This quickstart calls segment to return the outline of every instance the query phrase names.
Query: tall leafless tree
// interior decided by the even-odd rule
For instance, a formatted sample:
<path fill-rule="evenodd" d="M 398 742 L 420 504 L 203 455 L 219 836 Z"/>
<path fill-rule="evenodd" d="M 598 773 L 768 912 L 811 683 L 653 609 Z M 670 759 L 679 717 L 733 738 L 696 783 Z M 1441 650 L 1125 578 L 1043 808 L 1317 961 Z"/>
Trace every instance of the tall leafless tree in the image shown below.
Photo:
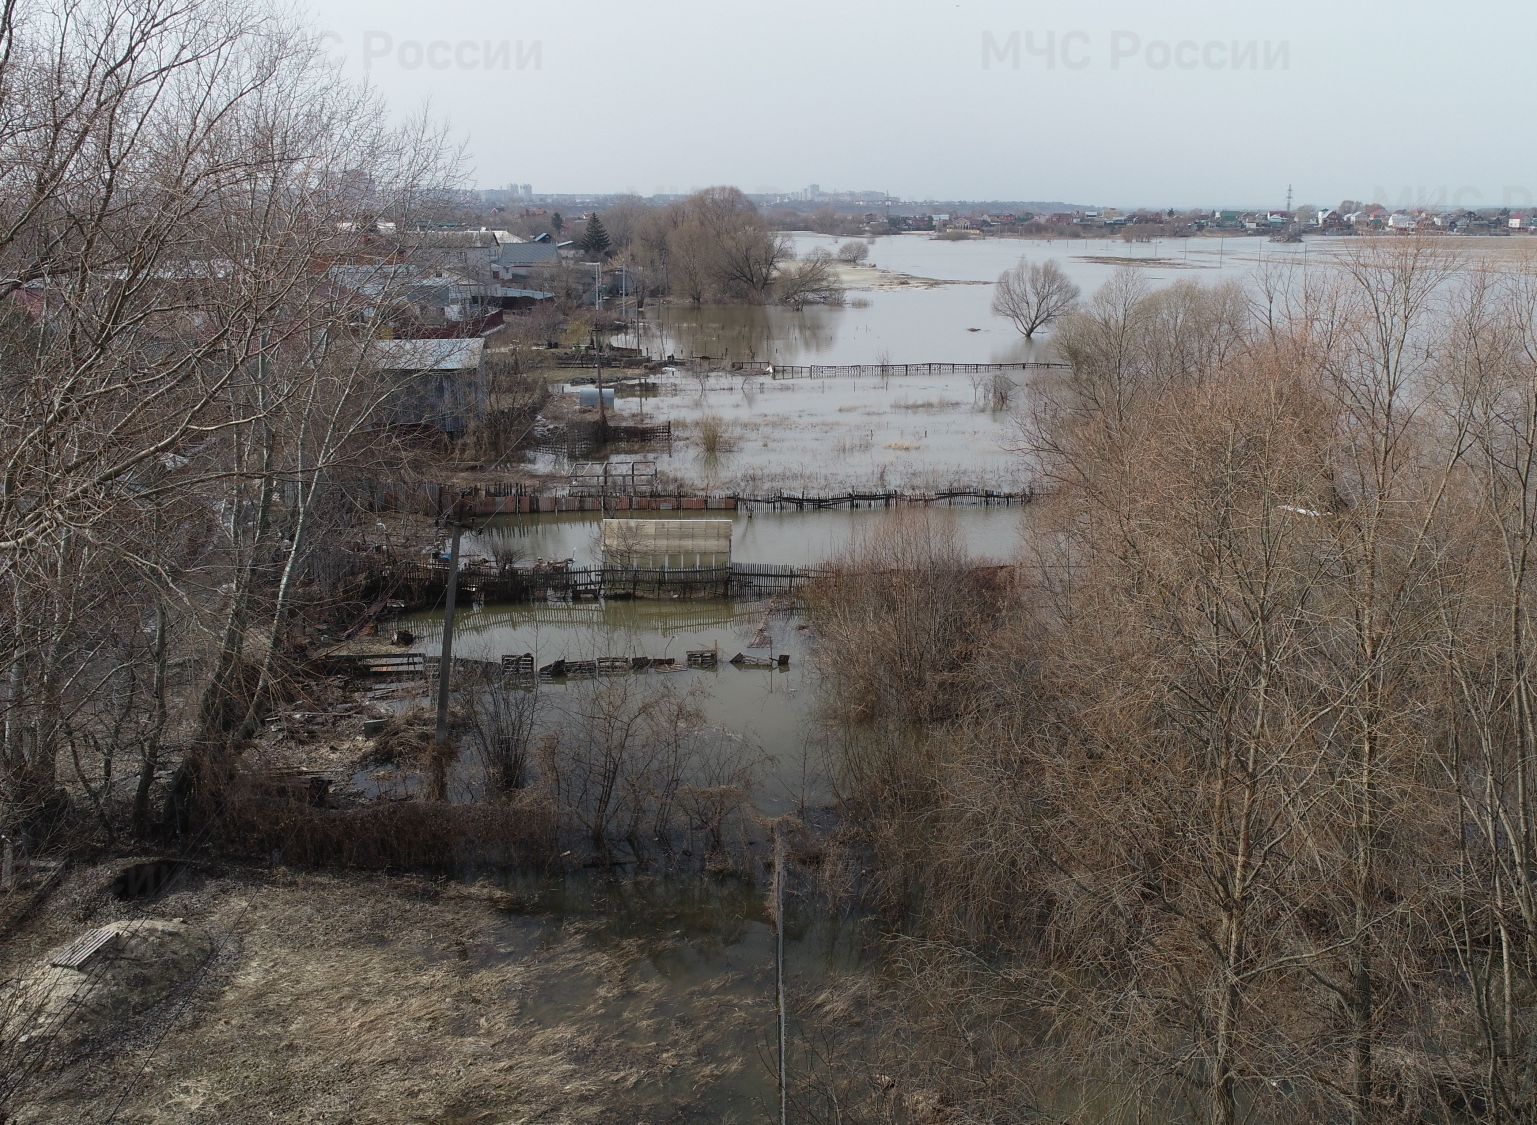
<path fill-rule="evenodd" d="M 999 275 L 992 303 L 993 312 L 1012 321 L 1018 331 L 1028 339 L 1072 310 L 1078 301 L 1080 290 L 1054 261 L 1032 263 L 1022 258 L 1017 265 Z"/>

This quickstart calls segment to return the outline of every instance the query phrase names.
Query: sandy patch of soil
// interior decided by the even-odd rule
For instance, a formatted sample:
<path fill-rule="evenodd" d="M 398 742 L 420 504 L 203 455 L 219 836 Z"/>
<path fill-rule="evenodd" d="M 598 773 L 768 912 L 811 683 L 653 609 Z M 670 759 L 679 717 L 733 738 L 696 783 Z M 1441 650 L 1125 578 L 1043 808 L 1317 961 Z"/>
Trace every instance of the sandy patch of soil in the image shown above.
<path fill-rule="evenodd" d="M 899 289 L 926 289 L 947 286 L 984 285 L 990 282 L 966 280 L 947 280 L 922 277 L 885 269 L 872 265 L 854 265 L 834 261 L 833 266 L 838 281 L 847 291 L 883 291 Z"/>
<path fill-rule="evenodd" d="M 1200 262 L 1190 262 L 1183 259 L 1163 257 L 1127 257 L 1111 255 L 1078 255 L 1073 259 L 1097 264 L 1118 266 L 1155 267 L 1163 269 L 1200 269 L 1211 268 L 1208 264 Z"/>

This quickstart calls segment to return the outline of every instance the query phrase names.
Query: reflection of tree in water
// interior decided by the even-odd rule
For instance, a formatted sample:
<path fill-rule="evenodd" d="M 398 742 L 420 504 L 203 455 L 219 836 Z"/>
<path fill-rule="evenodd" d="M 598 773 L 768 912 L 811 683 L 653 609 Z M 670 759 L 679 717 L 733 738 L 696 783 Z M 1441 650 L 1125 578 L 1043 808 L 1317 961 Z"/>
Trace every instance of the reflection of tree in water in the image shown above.
<path fill-rule="evenodd" d="M 469 558 L 488 558 L 505 567 L 533 564 L 537 558 L 564 557 L 569 552 L 558 532 L 560 527 L 546 516 L 542 521 L 538 516 L 530 518 L 514 517 L 488 521 L 465 537 L 463 551 Z"/>
<path fill-rule="evenodd" d="M 1017 335 L 1012 340 L 1000 335 L 1000 342 L 992 348 L 987 360 L 994 363 L 1042 362 L 1062 362 L 1062 356 L 1049 335 L 1032 339 L 1026 339 Z"/>
<path fill-rule="evenodd" d="M 751 360 L 798 363 L 833 346 L 841 309 L 809 307 L 799 311 L 773 306 L 743 305 L 709 305 L 696 308 L 669 306 L 659 319 L 649 323 L 643 336 L 645 347 L 655 354 L 686 356 L 709 356 L 716 359 Z"/>

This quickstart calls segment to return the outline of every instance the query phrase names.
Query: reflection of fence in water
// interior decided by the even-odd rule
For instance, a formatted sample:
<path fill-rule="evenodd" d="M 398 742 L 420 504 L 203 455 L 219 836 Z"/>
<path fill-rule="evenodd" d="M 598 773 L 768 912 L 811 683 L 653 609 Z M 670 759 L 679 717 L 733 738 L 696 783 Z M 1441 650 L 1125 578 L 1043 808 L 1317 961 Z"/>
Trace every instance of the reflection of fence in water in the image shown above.
<path fill-rule="evenodd" d="M 540 581 L 507 581 L 473 586 L 482 603 L 520 603 L 550 610 L 557 624 L 561 614 L 568 614 L 585 599 L 634 597 L 664 599 L 691 597 L 743 601 L 794 593 L 823 572 L 779 564 L 738 564 L 700 569 L 658 569 L 631 567 L 613 567 L 556 571 L 541 577 Z M 440 573 L 437 586 L 417 585 L 402 600 L 408 608 L 427 608 L 440 604 L 447 571 Z M 474 622 L 494 620 L 482 610 L 469 620 Z M 601 619 L 603 606 L 589 599 L 595 617 Z"/>
<path fill-rule="evenodd" d="M 760 619 L 766 609 L 763 602 L 736 601 L 732 602 L 702 602 L 669 603 L 660 613 L 637 612 L 637 603 L 544 603 L 488 608 L 465 616 L 457 626 L 470 634 L 490 628 L 518 629 L 533 626 L 560 628 L 669 633 L 728 626 Z M 418 638 L 425 642 L 435 641 L 441 634 L 440 624 L 433 622 L 416 627 Z"/>
<path fill-rule="evenodd" d="M 1034 361 L 1023 362 L 981 363 L 935 362 L 921 363 L 833 365 L 769 365 L 763 373 L 774 379 L 856 377 L 898 377 L 985 373 L 1036 370 L 1057 370 L 1070 369 L 1072 365 L 1062 362 Z"/>
<path fill-rule="evenodd" d="M 740 599 L 793 593 L 822 571 L 779 564 L 721 564 L 715 556 L 696 555 L 690 560 L 711 565 L 671 566 L 639 565 L 645 558 L 632 556 L 625 565 L 613 564 L 595 568 L 570 568 L 560 564 L 534 568 L 467 566 L 460 569 L 460 597 L 480 603 L 574 601 L 602 598 L 667 598 L 700 597 Z M 440 562 L 394 560 L 371 572 L 362 594 L 371 600 L 390 597 L 408 608 L 427 608 L 442 604 L 450 571 Z M 697 523 L 729 521 L 677 521 Z"/>

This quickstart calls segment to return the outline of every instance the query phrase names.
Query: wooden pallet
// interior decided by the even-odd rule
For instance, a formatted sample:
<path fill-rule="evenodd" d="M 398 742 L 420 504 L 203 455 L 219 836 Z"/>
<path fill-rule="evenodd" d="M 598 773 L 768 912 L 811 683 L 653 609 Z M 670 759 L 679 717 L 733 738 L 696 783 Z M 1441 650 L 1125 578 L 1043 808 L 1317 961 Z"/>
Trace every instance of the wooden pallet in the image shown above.
<path fill-rule="evenodd" d="M 533 653 L 530 652 L 516 655 L 502 655 L 501 660 L 501 668 L 504 675 L 520 678 L 526 678 L 533 677 L 536 672 Z"/>
<path fill-rule="evenodd" d="M 94 957 L 115 947 L 121 935 L 109 927 L 100 927 L 78 937 L 50 957 L 49 964 L 55 967 L 73 969 L 83 971 L 88 962 Z"/>

